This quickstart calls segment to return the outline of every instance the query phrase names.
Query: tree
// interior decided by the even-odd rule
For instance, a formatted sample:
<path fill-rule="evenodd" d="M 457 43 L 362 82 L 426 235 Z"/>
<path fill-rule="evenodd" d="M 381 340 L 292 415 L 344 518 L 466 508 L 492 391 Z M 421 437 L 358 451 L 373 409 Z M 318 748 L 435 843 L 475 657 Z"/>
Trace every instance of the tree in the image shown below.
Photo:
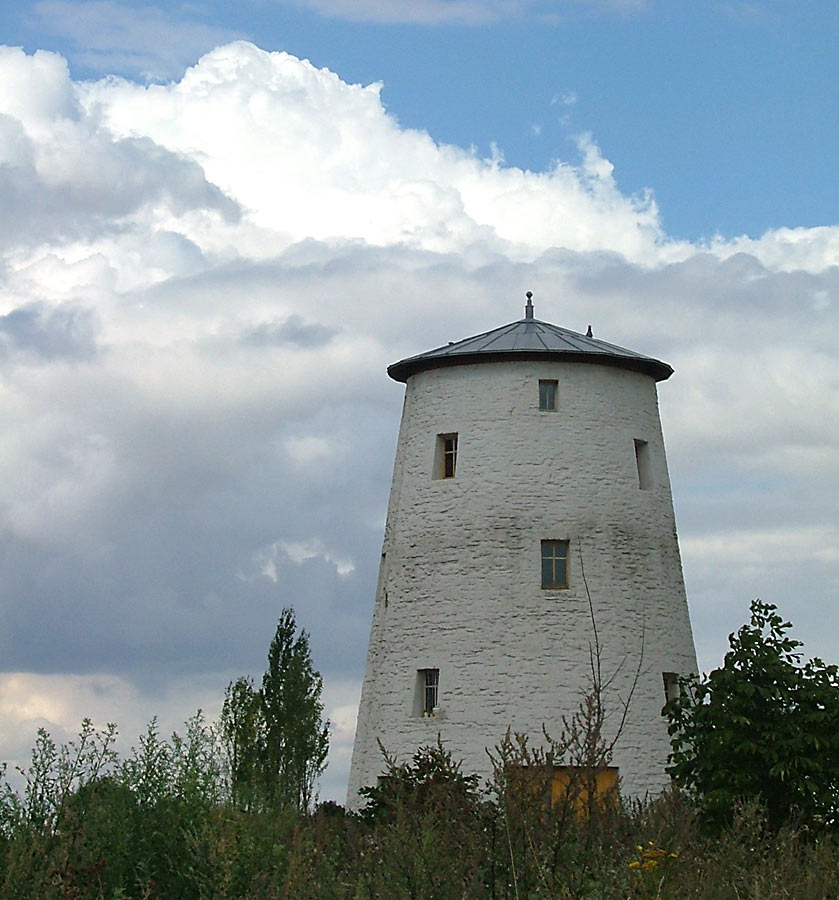
<path fill-rule="evenodd" d="M 450 751 L 446 749 L 438 735 L 437 744 L 418 747 L 410 762 L 399 763 L 395 757 L 388 754 L 380 743 L 387 770 L 375 785 L 361 788 L 358 793 L 367 801 L 360 816 L 368 821 L 377 820 L 391 821 L 396 808 L 401 806 L 410 808 L 412 816 L 416 816 L 427 807 L 445 805 L 456 806 L 460 815 L 465 809 L 477 808 L 480 804 L 479 776 L 474 774 L 463 775 L 460 762 L 455 762 Z"/>
<path fill-rule="evenodd" d="M 730 649 L 722 666 L 703 678 L 692 676 L 680 679 L 681 694 L 666 705 L 672 749 L 668 773 L 697 800 L 708 824 L 719 826 L 729 821 L 733 809 L 739 800 L 758 798 L 765 807 L 768 821 L 773 827 L 795 817 L 810 825 L 833 820 L 839 810 L 839 676 L 836 665 L 826 665 L 818 657 L 801 664 L 800 642 L 786 635 L 791 626 L 778 615 L 775 606 L 755 600 L 751 605 L 751 621 L 729 636 Z"/>
<path fill-rule="evenodd" d="M 254 690 L 252 680 L 241 677 L 226 688 L 221 717 L 221 734 L 227 757 L 230 781 L 231 799 L 236 806 L 249 810 L 258 803 L 259 763 L 264 731 L 259 692 Z"/>
<path fill-rule="evenodd" d="M 251 680 L 241 678 L 227 686 L 222 713 L 222 730 L 227 750 L 233 800 L 242 807 L 293 807 L 301 811 L 307 810 L 313 801 L 315 780 L 324 771 L 328 747 L 329 722 L 323 719 L 322 678 L 312 665 L 307 632 L 302 630 L 298 634 L 293 610 L 287 608 L 282 611 L 268 654 L 268 667 L 263 676 L 261 689 L 255 689 Z"/>
<path fill-rule="evenodd" d="M 489 896 L 484 887 L 488 866 L 486 834 L 492 823 L 491 808 L 483 802 L 478 788 L 479 776 L 464 773 L 438 736 L 436 744 L 419 747 L 409 761 L 399 762 L 382 748 L 386 770 L 376 785 L 363 788 L 358 792 L 367 802 L 359 817 L 369 836 L 360 856 L 365 872 L 366 890 L 356 896 L 376 897 L 433 898 L 443 900 Z"/>

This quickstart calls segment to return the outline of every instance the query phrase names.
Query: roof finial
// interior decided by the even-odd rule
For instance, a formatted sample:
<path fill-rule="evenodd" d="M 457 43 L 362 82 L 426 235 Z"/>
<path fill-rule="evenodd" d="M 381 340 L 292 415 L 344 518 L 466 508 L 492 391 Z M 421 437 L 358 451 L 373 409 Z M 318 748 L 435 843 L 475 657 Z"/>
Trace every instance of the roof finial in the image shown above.
<path fill-rule="evenodd" d="M 585 336 L 589 338 L 593 337 L 592 327 L 589 323 L 586 334 Z"/>
<path fill-rule="evenodd" d="M 534 319 L 534 308 L 532 302 L 532 297 L 533 295 L 531 291 L 526 292 L 527 303 L 525 309 L 525 319 Z"/>

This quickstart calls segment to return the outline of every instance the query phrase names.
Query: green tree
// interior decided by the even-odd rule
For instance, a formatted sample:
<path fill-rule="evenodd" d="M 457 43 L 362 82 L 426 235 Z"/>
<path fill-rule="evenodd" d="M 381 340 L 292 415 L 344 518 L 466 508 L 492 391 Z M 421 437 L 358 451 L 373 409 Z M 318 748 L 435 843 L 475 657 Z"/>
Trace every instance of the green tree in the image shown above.
<path fill-rule="evenodd" d="M 379 778 L 375 785 L 363 787 L 358 792 L 366 801 L 360 817 L 367 821 L 380 820 L 391 821 L 394 809 L 401 805 L 408 805 L 414 814 L 418 814 L 423 808 L 439 804 L 441 796 L 461 809 L 480 806 L 479 776 L 475 774 L 463 775 L 460 763 L 454 761 L 451 752 L 444 747 L 438 734 L 437 744 L 422 746 L 414 753 L 411 761 L 400 763 L 381 746 L 386 768 L 385 774 Z"/>
<path fill-rule="evenodd" d="M 363 788 L 359 793 L 368 802 L 357 821 L 364 826 L 368 837 L 359 859 L 361 880 L 367 890 L 358 897 L 429 898 L 435 900 L 457 900 L 486 897 L 485 884 L 489 867 L 486 836 L 492 822 L 491 808 L 480 799 L 478 776 L 465 774 L 438 737 L 437 744 L 418 748 L 410 761 L 400 763 L 383 750 L 386 772 L 376 785 Z"/>
<path fill-rule="evenodd" d="M 259 799 L 257 795 L 259 778 L 260 753 L 264 742 L 264 724 L 261 711 L 260 692 L 255 690 L 250 679 L 242 677 L 228 685 L 225 693 L 220 722 L 222 739 L 226 751 L 230 781 L 231 798 L 234 804 L 244 810 L 251 810 Z"/>
<path fill-rule="evenodd" d="M 826 665 L 818 657 L 801 664 L 800 642 L 786 635 L 791 626 L 778 615 L 774 606 L 755 600 L 751 605 L 751 621 L 729 636 L 730 649 L 722 666 L 703 678 L 692 676 L 680 680 L 681 694 L 666 705 L 672 749 L 668 773 L 695 798 L 708 824 L 718 826 L 729 822 L 736 802 L 756 798 L 764 805 L 769 823 L 775 827 L 795 816 L 810 825 L 835 819 L 839 806 L 839 676 L 836 665 Z"/>
<path fill-rule="evenodd" d="M 301 811 L 308 810 L 313 800 L 315 782 L 324 769 L 328 750 L 329 722 L 323 719 L 322 680 L 312 663 L 308 635 L 303 629 L 298 635 L 293 609 L 283 609 L 268 654 L 268 666 L 258 690 L 248 679 L 239 679 L 228 686 L 222 712 L 222 730 L 227 750 L 233 801 L 247 809 L 258 807 L 293 807 Z"/>

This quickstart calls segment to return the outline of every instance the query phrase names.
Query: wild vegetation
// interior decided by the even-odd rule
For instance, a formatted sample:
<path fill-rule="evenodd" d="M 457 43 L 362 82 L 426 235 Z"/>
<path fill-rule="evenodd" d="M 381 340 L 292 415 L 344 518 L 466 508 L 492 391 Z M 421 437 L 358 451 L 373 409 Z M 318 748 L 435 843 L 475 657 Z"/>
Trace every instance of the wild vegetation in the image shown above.
<path fill-rule="evenodd" d="M 531 900 L 599 898 L 606 900 L 762 900 L 839 898 L 839 863 L 834 786 L 839 757 L 827 755 L 809 765 L 799 757 L 822 753 L 823 727 L 839 704 L 834 670 L 815 662 L 801 665 L 772 606 L 754 605 L 751 623 L 731 637 L 732 650 L 718 674 L 685 682 L 683 695 L 668 708 L 674 735 L 673 775 L 679 786 L 646 803 L 629 802 L 598 786 L 597 775 L 610 763 L 611 745 L 602 738 L 599 701 L 588 697 L 558 736 L 533 749 L 522 736 L 506 734 L 492 753 L 494 775 L 488 791 L 439 743 L 418 749 L 410 761 L 383 758 L 387 776 L 365 790 L 365 810 L 351 815 L 335 803 L 314 804 L 313 782 L 324 761 L 326 733 L 317 674 L 289 610 L 281 618 L 261 688 L 239 681 L 230 686 L 220 724 L 211 726 L 198 714 L 180 735 L 162 738 L 154 722 L 125 759 L 114 753 L 115 728 L 97 729 L 85 721 L 78 739 L 60 747 L 40 732 L 20 793 L 3 780 L 0 789 L 0 898 L 184 898 L 465 900 Z M 727 729 L 752 736 L 763 748 L 759 764 L 749 747 L 733 748 L 727 764 L 705 756 L 720 748 L 703 737 Z M 794 740 L 800 748 L 789 756 L 763 745 Z M 572 775 L 557 783 L 555 771 L 570 762 Z M 757 777 L 776 751 L 781 765 Z M 765 691 L 745 692 L 739 674 Z M 287 705 L 302 702 L 299 718 Z M 741 715 L 752 727 L 739 732 Z M 754 778 L 742 774 L 752 764 Z"/>

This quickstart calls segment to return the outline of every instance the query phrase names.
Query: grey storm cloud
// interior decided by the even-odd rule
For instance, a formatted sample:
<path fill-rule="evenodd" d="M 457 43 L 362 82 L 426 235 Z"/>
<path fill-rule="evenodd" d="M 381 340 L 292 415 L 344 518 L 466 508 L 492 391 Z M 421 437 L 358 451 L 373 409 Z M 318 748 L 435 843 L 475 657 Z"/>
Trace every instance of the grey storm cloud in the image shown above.
<path fill-rule="evenodd" d="M 43 360 L 60 359 L 92 360 L 96 351 L 96 317 L 93 311 L 80 307 L 65 307 L 50 309 L 44 305 L 35 303 L 15 309 L 0 318 L 0 358 L 20 353 L 36 356 Z"/>
<path fill-rule="evenodd" d="M 446 302 L 441 301 L 436 318 L 408 306 L 398 314 L 411 325 L 396 345 L 377 347 L 375 360 L 333 380 L 335 327 L 324 325 L 307 330 L 301 314 L 255 331 L 261 338 L 214 344 L 212 364 L 237 368 L 246 387 L 241 396 L 191 395 L 187 385 L 161 383 L 151 394 L 143 383 L 107 382 L 108 362 L 95 382 L 87 371 L 63 369 L 65 399 L 74 423 L 62 436 L 66 455 L 53 462 L 52 480 L 72 480 L 92 434 L 107 451 L 114 475 L 93 509 L 84 547 L 73 527 L 47 542 L 6 536 L 6 621 L 16 638 L 6 657 L 13 668 L 119 672 L 135 678 L 153 662 L 156 674 L 199 671 L 245 658 L 253 634 L 265 634 L 277 609 L 288 602 L 299 607 L 327 673 L 359 673 L 397 427 L 401 388 L 388 380 L 383 369 L 398 357 L 466 335 L 466 326 L 448 327 Z M 774 450 L 799 448 L 803 432 L 778 429 L 771 409 L 755 408 L 753 379 L 768 380 L 775 414 L 791 422 L 800 416 L 798 393 L 784 394 L 772 369 L 744 372 L 790 343 L 751 340 L 744 348 L 722 334 L 716 363 L 724 368 L 709 379 L 697 351 L 707 346 L 707 332 L 724 332 L 731 312 L 719 303 L 719 292 L 735 297 L 743 285 L 723 261 L 709 267 L 705 298 L 692 296 L 696 272 L 688 265 L 672 267 L 662 288 L 658 271 L 643 273 L 603 257 L 577 258 L 578 276 L 567 278 L 567 266 L 546 261 L 505 269 L 500 282 L 489 288 L 484 271 L 470 272 L 456 266 L 444 275 L 425 254 L 415 254 L 414 276 L 420 285 L 433 278 L 443 298 L 459 296 L 467 307 L 484 306 L 480 322 L 494 324 L 520 315 L 513 295 L 523 280 L 535 290 L 541 314 L 580 323 L 593 318 L 598 336 L 661 356 L 676 366 L 676 375 L 660 389 L 679 519 L 696 539 L 725 528 L 776 527 L 790 524 L 789 511 L 766 490 L 768 478 L 780 495 L 808 496 L 806 522 L 827 521 L 839 483 L 811 485 L 808 471 L 766 460 L 766 437 L 776 428 Z M 367 295 L 388 275 L 381 251 L 357 249 L 342 278 L 345 301 Z M 274 545 L 314 537 L 354 561 L 355 571 L 343 577 L 322 554 L 298 562 Z M 310 402 L 288 397 L 281 370 L 295 364 L 285 351 L 296 344 L 299 353 L 316 352 L 321 373 L 299 387 Z M 323 273 L 290 271 L 286 291 L 274 291 L 275 302 L 324 288 Z M 812 313 L 796 303 L 783 310 L 784 332 L 801 333 Z M 40 327 L 36 310 L 25 319 L 13 313 L 0 324 L 5 335 L 10 317 L 20 339 Z M 256 299 L 263 276 L 258 266 L 239 275 L 240 291 Z M 688 297 L 706 332 L 678 326 Z M 732 571 L 724 577 L 700 576 L 733 602 Z M 835 273 L 804 278 L 808 290 L 831 285 Z M 54 642 L 44 634 L 43 620 L 64 622 Z M 263 574 L 265 553 L 274 553 L 276 580 Z M 643 322 L 669 322 L 669 334 L 657 336 Z M 732 390 L 721 409 L 712 393 L 722 384 Z M 688 437 L 694 427 L 712 436 L 697 443 Z M 563 284 L 562 310 L 550 285 Z M 267 373 L 267 386 L 246 383 Z M 737 385 L 749 384 L 749 394 L 736 397 Z M 711 408 L 716 420 L 696 419 Z M 798 347 L 803 365 L 811 350 Z"/>
<path fill-rule="evenodd" d="M 329 342 L 339 329 L 315 323 L 307 323 L 298 315 L 293 315 L 280 322 L 263 323 L 245 332 L 242 338 L 245 342 L 256 346 L 263 345 L 290 343 L 305 347 L 320 347 Z"/>

